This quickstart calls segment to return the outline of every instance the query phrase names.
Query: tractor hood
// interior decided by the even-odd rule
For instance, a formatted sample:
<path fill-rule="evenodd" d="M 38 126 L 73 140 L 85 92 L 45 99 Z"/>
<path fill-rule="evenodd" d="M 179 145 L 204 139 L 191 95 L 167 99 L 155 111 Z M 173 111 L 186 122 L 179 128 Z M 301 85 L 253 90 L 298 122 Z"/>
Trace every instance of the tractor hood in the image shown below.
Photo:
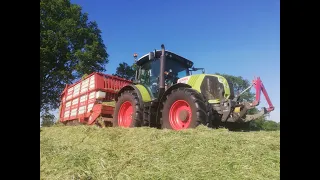
<path fill-rule="evenodd" d="M 209 101 L 209 102 L 218 103 L 220 102 L 220 99 L 227 99 L 232 98 L 234 97 L 234 93 L 232 88 L 230 88 L 230 83 L 223 76 L 211 74 L 198 74 L 194 75 L 188 76 L 178 79 L 177 83 L 182 83 L 190 85 L 193 89 L 197 90 L 200 93 L 204 94 Z"/>

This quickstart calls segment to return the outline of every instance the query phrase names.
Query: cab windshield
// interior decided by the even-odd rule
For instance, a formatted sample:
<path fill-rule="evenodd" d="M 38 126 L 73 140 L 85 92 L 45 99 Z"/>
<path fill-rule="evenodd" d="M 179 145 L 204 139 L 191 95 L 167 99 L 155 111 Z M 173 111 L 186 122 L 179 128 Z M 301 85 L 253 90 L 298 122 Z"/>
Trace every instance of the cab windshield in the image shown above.
<path fill-rule="evenodd" d="M 140 83 L 146 86 L 152 93 L 154 97 L 157 97 L 157 91 L 159 87 L 160 64 L 160 60 L 159 58 L 147 62 L 143 65 L 140 68 L 139 77 Z M 188 68 L 183 64 L 177 61 L 173 60 L 169 58 L 166 58 L 165 71 L 171 73 L 177 79 L 184 77 L 188 75 L 189 75 Z M 177 82 L 172 82 L 175 83 Z"/>

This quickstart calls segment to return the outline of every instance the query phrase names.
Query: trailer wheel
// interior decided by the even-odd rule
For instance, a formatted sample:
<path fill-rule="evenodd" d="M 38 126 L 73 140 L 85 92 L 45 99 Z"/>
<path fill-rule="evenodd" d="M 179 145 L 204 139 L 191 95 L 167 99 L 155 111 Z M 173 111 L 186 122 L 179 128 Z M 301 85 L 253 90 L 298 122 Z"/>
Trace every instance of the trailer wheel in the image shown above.
<path fill-rule="evenodd" d="M 194 128 L 201 124 L 206 124 L 208 119 L 206 107 L 204 100 L 200 94 L 194 90 L 189 88 L 178 88 L 180 89 L 173 90 L 172 93 L 167 96 L 163 104 L 162 117 L 162 128 L 177 130 L 185 129 L 190 128 Z"/>
<path fill-rule="evenodd" d="M 118 127 L 116 126 L 125 127 L 140 127 L 141 125 L 141 110 L 138 96 L 137 95 L 134 91 L 124 91 L 118 99 L 117 104 L 116 102 L 113 123 L 113 127 Z"/>

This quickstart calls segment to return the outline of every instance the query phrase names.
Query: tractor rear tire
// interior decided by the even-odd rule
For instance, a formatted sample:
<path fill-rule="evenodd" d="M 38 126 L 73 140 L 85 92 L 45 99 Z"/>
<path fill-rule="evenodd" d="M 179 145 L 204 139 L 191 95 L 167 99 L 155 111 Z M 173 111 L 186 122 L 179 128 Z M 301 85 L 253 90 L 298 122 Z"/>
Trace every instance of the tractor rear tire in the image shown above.
<path fill-rule="evenodd" d="M 133 91 L 126 91 L 121 94 L 116 103 L 114 111 L 113 122 L 113 127 L 119 127 L 117 126 L 124 127 L 140 127 L 142 123 L 141 124 L 142 117 L 141 119 L 142 113 L 141 114 L 142 110 L 141 111 L 140 102 L 137 93 Z"/>
<path fill-rule="evenodd" d="M 196 91 L 192 89 L 188 88 L 180 88 L 172 91 L 166 98 L 163 103 L 162 116 L 162 128 L 169 129 L 178 130 L 190 128 L 194 128 L 201 124 L 206 125 L 208 119 L 206 107 L 203 96 Z"/>

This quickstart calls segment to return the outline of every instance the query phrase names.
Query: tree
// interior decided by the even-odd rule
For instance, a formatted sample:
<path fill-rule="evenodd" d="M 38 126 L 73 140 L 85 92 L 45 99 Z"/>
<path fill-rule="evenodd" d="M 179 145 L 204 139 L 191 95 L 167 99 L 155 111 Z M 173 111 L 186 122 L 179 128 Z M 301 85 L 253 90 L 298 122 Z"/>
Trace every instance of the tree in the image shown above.
<path fill-rule="evenodd" d="M 253 121 L 251 121 L 249 125 L 249 129 L 252 130 L 256 131 L 263 130 L 263 125 L 265 121 L 265 120 L 264 118 L 260 118 L 258 119 L 257 119 Z"/>
<path fill-rule="evenodd" d="M 273 131 L 280 130 L 280 124 L 277 123 L 277 122 L 270 120 L 265 120 L 262 126 L 262 129 L 266 131 Z"/>
<path fill-rule="evenodd" d="M 66 84 L 69 84 L 81 77 L 85 73 L 89 74 L 95 71 L 97 72 L 101 72 L 105 70 L 104 65 L 108 63 L 108 56 L 105 45 L 103 43 L 100 29 L 95 21 L 88 21 L 88 13 L 81 13 L 81 7 L 70 3 L 70 0 L 42 0 L 40 3 L 40 112 L 44 112 L 50 110 L 57 109 L 59 105 L 59 97 Z"/>
<path fill-rule="evenodd" d="M 260 130 L 271 131 L 275 131 L 280 130 L 280 123 L 278 123 L 274 121 L 270 120 L 266 120 L 261 118 L 262 119 L 258 119 L 254 121 L 253 120 L 251 124 L 250 125 L 250 130 Z"/>
<path fill-rule="evenodd" d="M 41 126 L 44 127 L 49 127 L 55 124 L 55 117 L 54 115 L 49 113 L 50 112 L 44 112 L 41 117 L 42 119 Z"/>
<path fill-rule="evenodd" d="M 125 62 L 121 63 L 120 63 L 118 67 L 116 69 L 116 73 L 112 75 L 116 76 L 130 80 L 133 80 L 135 76 L 135 71 L 136 67 L 134 63 L 132 66 L 130 66 L 126 63 Z"/>
<path fill-rule="evenodd" d="M 245 79 L 241 76 L 236 76 L 225 74 L 221 74 L 217 73 L 215 74 L 220 75 L 224 77 L 232 84 L 234 91 L 235 95 L 239 94 L 240 93 L 250 86 L 251 83 L 246 79 Z M 256 95 L 248 90 L 240 96 L 239 101 L 243 101 L 244 100 L 249 101 L 253 101 Z"/>

